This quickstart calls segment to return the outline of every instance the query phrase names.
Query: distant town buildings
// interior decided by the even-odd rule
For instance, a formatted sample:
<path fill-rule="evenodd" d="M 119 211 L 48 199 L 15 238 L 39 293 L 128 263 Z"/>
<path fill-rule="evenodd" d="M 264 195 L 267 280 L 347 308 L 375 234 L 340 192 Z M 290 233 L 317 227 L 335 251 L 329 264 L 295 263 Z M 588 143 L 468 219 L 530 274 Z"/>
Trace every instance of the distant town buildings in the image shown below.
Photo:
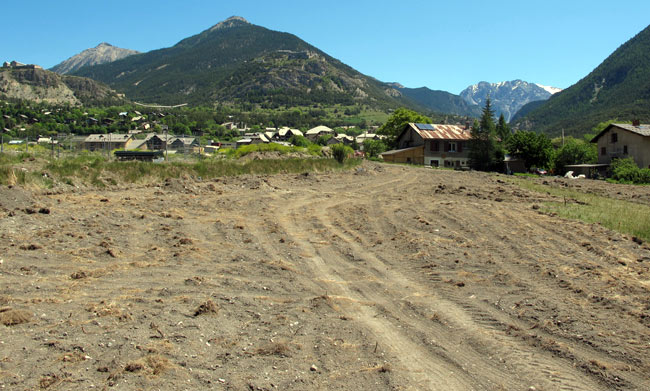
<path fill-rule="evenodd" d="M 38 65 L 32 64 L 25 64 L 18 62 L 14 60 L 15 61 L 7 62 L 5 61 L 3 64 L 3 68 L 20 69 L 42 69 L 42 67 Z"/>

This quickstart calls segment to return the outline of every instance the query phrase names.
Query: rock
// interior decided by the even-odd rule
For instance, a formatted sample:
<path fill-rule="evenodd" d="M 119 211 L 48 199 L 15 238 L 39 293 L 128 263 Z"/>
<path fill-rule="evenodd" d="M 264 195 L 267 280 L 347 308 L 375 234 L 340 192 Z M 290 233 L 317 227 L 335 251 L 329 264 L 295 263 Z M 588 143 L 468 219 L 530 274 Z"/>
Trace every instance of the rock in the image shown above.
<path fill-rule="evenodd" d="M 311 371 L 316 372 L 314 371 L 318 371 L 318 369 L 316 365 L 311 365 L 310 370 Z"/>

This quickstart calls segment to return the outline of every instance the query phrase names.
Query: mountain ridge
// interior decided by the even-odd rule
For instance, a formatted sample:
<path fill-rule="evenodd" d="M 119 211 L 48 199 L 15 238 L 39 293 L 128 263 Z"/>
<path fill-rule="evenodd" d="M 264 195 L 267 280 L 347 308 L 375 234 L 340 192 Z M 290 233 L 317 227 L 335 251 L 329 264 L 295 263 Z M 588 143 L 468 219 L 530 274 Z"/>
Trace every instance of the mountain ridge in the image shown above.
<path fill-rule="evenodd" d="M 548 99 L 552 95 L 551 91 L 556 91 L 561 89 L 545 86 L 535 83 L 528 82 L 518 79 L 510 81 L 505 81 L 497 83 L 492 83 L 484 81 L 469 86 L 459 94 L 467 103 L 484 107 L 487 97 L 489 96 L 494 110 L 497 117 L 503 114 L 506 121 L 510 121 L 511 119 L 522 107 L 530 102 Z"/>
<path fill-rule="evenodd" d="M 620 46 L 590 73 L 572 86 L 553 96 L 544 104 L 531 110 L 524 116 L 518 116 L 513 124 L 515 128 L 530 129 L 556 136 L 564 130 L 567 135 L 580 135 L 588 132 L 599 123 L 610 120 L 618 120 L 622 121 L 635 120 L 650 121 L 650 25 Z"/>
<path fill-rule="evenodd" d="M 103 42 L 96 46 L 97 47 L 87 49 L 65 60 L 51 68 L 48 70 L 61 74 L 69 74 L 83 67 L 112 62 L 139 53 L 138 51 L 120 48 L 105 42 Z"/>
<path fill-rule="evenodd" d="M 231 17 L 193 36 L 183 39 L 173 46 L 131 56 L 113 62 L 79 69 L 75 74 L 99 80 L 123 92 L 132 99 L 161 103 L 176 103 L 181 100 L 191 103 L 210 104 L 243 102 L 275 107 L 279 105 L 346 104 L 366 104 L 374 107 L 393 108 L 402 105 L 414 107 L 414 102 L 402 96 L 389 85 L 361 73 L 290 33 L 278 32 L 251 24 L 241 17 Z"/>

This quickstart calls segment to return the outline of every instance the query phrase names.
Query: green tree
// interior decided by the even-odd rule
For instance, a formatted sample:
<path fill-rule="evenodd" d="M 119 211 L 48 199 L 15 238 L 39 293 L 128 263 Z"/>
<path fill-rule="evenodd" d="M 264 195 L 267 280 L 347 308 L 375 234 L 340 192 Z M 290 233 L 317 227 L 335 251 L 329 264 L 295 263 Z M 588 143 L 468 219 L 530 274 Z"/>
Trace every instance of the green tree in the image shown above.
<path fill-rule="evenodd" d="M 530 131 L 518 131 L 508 138 L 506 142 L 506 147 L 509 153 L 513 156 L 522 159 L 527 169 L 532 167 L 549 168 L 553 157 L 553 147 L 550 139 L 544 134 L 540 134 Z"/>
<path fill-rule="evenodd" d="M 504 153 L 502 146 L 497 142 L 496 131 L 496 126 L 494 122 L 494 113 L 491 107 L 491 102 L 488 96 L 480 121 L 475 121 L 471 131 L 470 150 L 469 154 L 470 166 L 474 169 L 484 171 L 499 170 L 502 164 Z"/>
<path fill-rule="evenodd" d="M 399 108 L 392 114 L 384 125 L 379 129 L 377 133 L 387 136 L 386 143 L 392 148 L 396 147 L 396 139 L 408 123 L 431 123 L 431 119 L 416 112 L 405 108 Z"/>
<path fill-rule="evenodd" d="M 366 140 L 363 142 L 363 146 L 366 157 L 375 158 L 380 154 L 386 151 L 386 146 L 383 141 L 379 140 Z"/>
<path fill-rule="evenodd" d="M 563 173 L 566 165 L 578 164 L 595 163 L 597 160 L 597 147 L 594 143 L 589 143 L 570 137 L 566 137 L 564 144 L 556 151 L 554 159 L 554 165 L 556 172 Z"/>
<path fill-rule="evenodd" d="M 506 122 L 503 114 L 501 114 L 499 118 L 498 122 L 496 126 L 496 133 L 503 143 L 507 143 L 508 139 L 513 135 L 509 126 Z"/>

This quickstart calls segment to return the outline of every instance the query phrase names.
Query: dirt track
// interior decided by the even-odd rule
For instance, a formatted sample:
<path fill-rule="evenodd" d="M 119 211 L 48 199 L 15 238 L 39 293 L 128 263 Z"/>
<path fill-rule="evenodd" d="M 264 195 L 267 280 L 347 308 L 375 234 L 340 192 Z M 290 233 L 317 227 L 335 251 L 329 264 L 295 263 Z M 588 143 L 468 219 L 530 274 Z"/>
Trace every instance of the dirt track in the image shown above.
<path fill-rule="evenodd" d="M 541 214 L 534 207 L 549 196 L 524 191 L 494 175 L 369 164 L 349 173 L 228 178 L 210 182 L 180 180 L 128 189 L 39 195 L 16 189 L 0 188 L 0 316 L 27 314 L 30 322 L 0 327 L 0 385 L 6 389 L 179 389 L 510 390 L 649 390 L 650 386 L 650 247 L 603 228 Z"/>

